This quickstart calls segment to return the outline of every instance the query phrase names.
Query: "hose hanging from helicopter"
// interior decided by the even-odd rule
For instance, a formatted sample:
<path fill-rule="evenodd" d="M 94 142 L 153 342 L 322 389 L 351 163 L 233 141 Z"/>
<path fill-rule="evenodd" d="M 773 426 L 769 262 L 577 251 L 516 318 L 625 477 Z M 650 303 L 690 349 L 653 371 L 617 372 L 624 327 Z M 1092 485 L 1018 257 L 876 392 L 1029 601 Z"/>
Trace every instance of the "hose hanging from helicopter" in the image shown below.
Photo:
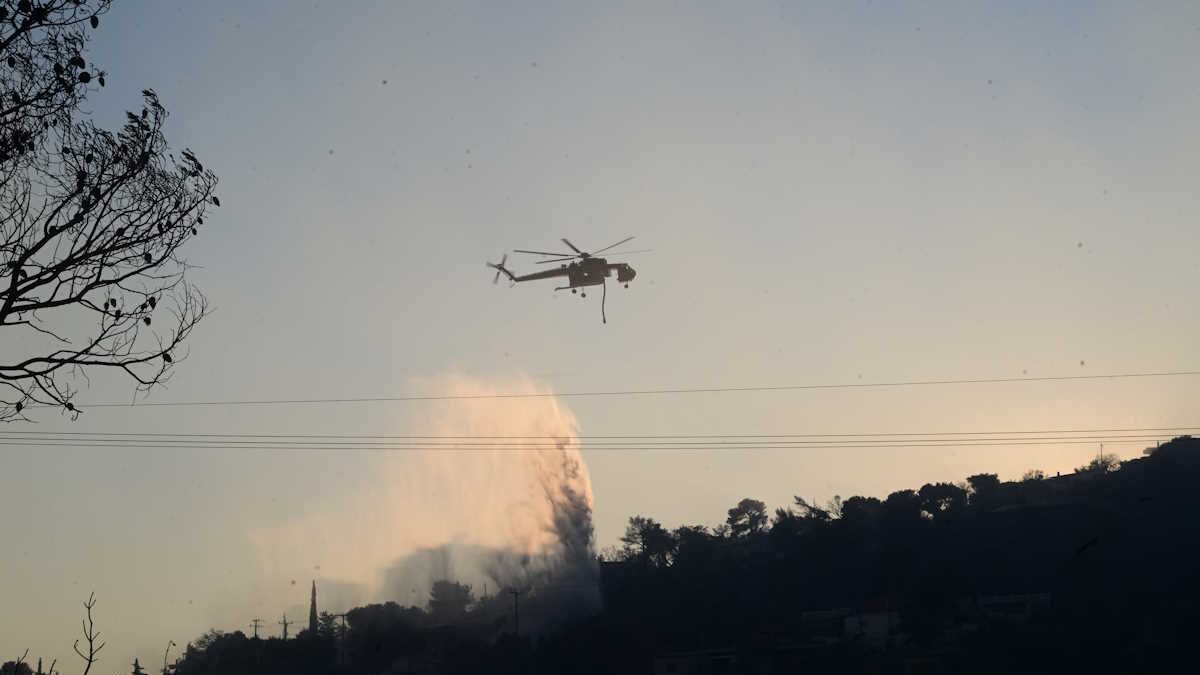
<path fill-rule="evenodd" d="M 606 324 L 605 306 L 606 298 L 606 291 L 607 285 L 605 280 L 602 284 L 602 323 Z"/>

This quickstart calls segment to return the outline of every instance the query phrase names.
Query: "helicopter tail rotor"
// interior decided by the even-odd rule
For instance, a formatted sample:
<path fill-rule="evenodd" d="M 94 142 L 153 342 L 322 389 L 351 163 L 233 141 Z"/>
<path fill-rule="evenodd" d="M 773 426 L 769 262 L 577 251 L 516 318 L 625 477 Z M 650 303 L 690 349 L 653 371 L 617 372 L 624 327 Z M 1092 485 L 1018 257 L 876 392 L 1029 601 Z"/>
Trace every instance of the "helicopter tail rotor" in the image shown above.
<path fill-rule="evenodd" d="M 499 264 L 487 262 L 487 266 L 497 270 L 493 280 L 493 284 L 498 283 L 501 273 L 505 274 L 511 281 L 513 279 L 513 275 L 506 269 L 505 265 L 507 258 L 507 254 L 504 254 Z"/>

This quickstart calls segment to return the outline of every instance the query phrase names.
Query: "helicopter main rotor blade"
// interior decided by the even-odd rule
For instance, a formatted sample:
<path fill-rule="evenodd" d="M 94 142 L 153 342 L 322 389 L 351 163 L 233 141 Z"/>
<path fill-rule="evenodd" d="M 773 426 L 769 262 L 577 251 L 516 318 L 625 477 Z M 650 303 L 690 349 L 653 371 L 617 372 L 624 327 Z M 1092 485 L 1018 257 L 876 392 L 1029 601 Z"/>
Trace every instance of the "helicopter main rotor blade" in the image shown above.
<path fill-rule="evenodd" d="M 642 250 L 622 251 L 616 252 L 612 252 L 607 255 L 611 256 L 620 256 L 624 255 L 645 253 L 652 252 L 654 249 L 640 249 Z"/>
<path fill-rule="evenodd" d="M 513 252 L 518 253 L 533 254 L 540 255 L 558 257 L 576 257 L 572 254 L 559 252 L 549 252 L 517 249 Z"/>
<path fill-rule="evenodd" d="M 577 256 L 572 256 L 570 257 L 566 257 L 551 259 L 546 259 L 537 261 L 533 264 L 542 264 L 563 262 L 568 261 L 575 260 Z"/>
<path fill-rule="evenodd" d="M 594 252 L 596 254 L 609 250 L 615 247 L 625 243 L 635 238 L 633 235 L 629 237 L 609 246 L 605 247 Z"/>
<path fill-rule="evenodd" d="M 585 255 L 585 253 L 579 249 L 568 240 L 565 238 L 560 239 L 569 247 L 579 255 Z"/>

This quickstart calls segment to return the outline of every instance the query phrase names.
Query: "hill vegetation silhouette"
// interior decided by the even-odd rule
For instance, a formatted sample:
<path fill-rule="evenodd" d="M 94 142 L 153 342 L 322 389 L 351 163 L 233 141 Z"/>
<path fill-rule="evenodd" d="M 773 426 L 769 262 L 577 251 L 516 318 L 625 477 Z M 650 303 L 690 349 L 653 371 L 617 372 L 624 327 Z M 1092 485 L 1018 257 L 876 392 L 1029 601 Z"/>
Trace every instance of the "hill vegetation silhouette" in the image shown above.
<path fill-rule="evenodd" d="M 1019 481 L 1001 482 L 995 474 L 976 474 L 962 483 L 931 483 L 878 498 L 855 496 L 818 505 L 800 497 L 771 513 L 762 501 L 746 498 L 730 508 L 724 524 L 667 527 L 650 517 L 631 516 L 621 547 L 597 558 L 602 606 L 589 613 L 561 611 L 577 599 L 560 587 L 572 579 L 538 578 L 528 588 L 499 588 L 486 595 L 451 578 L 437 582 L 423 608 L 387 602 L 354 608 L 341 615 L 320 612 L 315 626 L 288 640 L 212 631 L 193 640 L 167 671 L 175 675 L 453 673 L 725 673 L 970 672 L 976 673 L 1155 672 L 1171 671 L 1200 625 L 1197 518 L 1200 513 L 1200 439 L 1184 436 L 1145 451 L 1145 456 L 1124 462 L 1102 455 L 1068 475 L 1048 476 L 1032 470 Z M 10 661 L 3 673 L 27 672 Z"/>

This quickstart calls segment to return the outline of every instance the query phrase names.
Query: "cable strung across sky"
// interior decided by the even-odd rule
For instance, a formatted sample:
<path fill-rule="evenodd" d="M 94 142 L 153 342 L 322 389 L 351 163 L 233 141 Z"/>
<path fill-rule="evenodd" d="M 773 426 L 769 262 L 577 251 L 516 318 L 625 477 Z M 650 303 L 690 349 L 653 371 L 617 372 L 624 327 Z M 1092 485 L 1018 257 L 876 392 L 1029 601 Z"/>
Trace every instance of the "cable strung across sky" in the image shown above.
<path fill-rule="evenodd" d="M 1127 428 L 959 431 L 911 432 L 817 433 L 750 434 L 665 434 L 661 433 L 610 435 L 580 434 L 573 437 L 580 440 L 611 439 L 686 439 L 831 438 L 955 436 L 1006 435 L 1120 434 L 1152 432 L 1169 432 L 1176 433 L 1200 431 L 1200 425 L 1182 426 Z M 190 433 L 70 431 L 48 431 L 32 430 L 10 431 L 0 430 L 0 438 L 7 436 L 75 436 L 157 438 L 177 438 L 304 439 L 450 439 L 461 440 L 482 439 L 559 440 L 560 436 L 514 435 L 412 435 L 332 434 L 228 433 L 198 432 Z"/>
<path fill-rule="evenodd" d="M 983 432 L 940 432 L 921 434 L 865 434 L 695 435 L 597 436 L 568 439 L 546 437 L 492 436 L 400 436 L 257 434 L 184 434 L 73 432 L 0 432 L 0 446 L 187 449 L 425 451 L 450 450 L 466 451 L 497 450 L 525 451 L 558 448 L 575 441 L 583 450 L 651 450 L 694 451 L 806 450 L 868 448 L 939 448 L 1039 445 L 1153 445 L 1176 436 L 1200 431 L 1200 425 L 1195 426 L 1104 430 Z"/>
<path fill-rule="evenodd" d="M 1168 371 L 1078 375 L 1003 377 L 990 378 L 944 379 L 813 384 L 666 388 L 630 390 L 607 390 L 563 392 L 472 394 L 418 394 L 372 397 L 237 400 L 119 402 L 79 403 L 80 408 L 108 408 L 236 406 L 343 404 L 463 400 L 562 398 L 657 396 L 691 394 L 773 392 L 937 386 L 1107 380 L 1145 378 L 1189 377 L 1200 376 L 1200 370 Z"/>

